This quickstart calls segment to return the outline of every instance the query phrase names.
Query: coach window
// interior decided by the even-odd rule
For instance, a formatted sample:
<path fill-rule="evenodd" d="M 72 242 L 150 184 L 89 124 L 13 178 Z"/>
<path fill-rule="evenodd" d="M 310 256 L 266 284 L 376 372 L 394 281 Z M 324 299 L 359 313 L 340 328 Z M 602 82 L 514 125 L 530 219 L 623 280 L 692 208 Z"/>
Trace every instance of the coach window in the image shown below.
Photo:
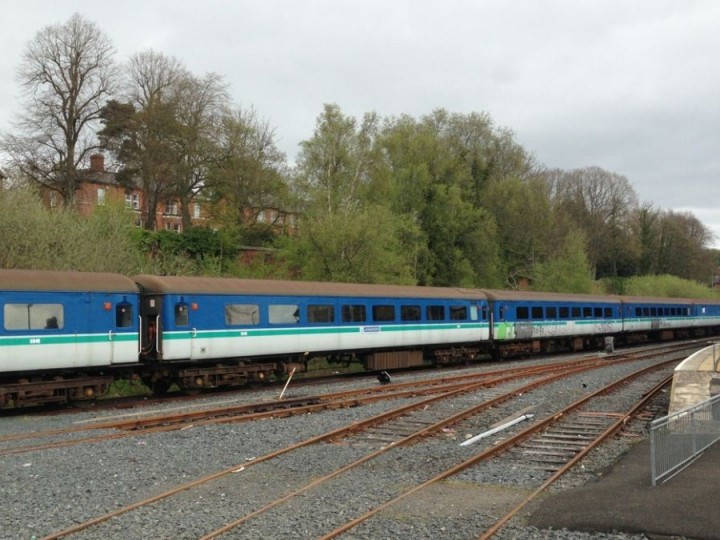
<path fill-rule="evenodd" d="M 531 318 L 534 319 L 543 319 L 543 308 L 540 306 L 533 306 L 531 309 Z"/>
<path fill-rule="evenodd" d="M 372 307 L 373 316 L 373 320 L 380 322 L 395 321 L 395 310 L 393 305 L 376 305 Z"/>
<path fill-rule="evenodd" d="M 440 305 L 430 305 L 426 307 L 426 316 L 427 320 L 435 321 L 438 320 L 445 320 L 445 311 L 444 306 Z"/>
<path fill-rule="evenodd" d="M 225 306 L 225 323 L 229 326 L 238 326 L 259 325 L 259 305 L 255 304 L 230 304 Z"/>
<path fill-rule="evenodd" d="M 571 315 L 573 319 L 577 319 L 580 318 L 581 314 L 581 310 L 580 307 L 572 307 L 571 310 Z"/>
<path fill-rule="evenodd" d="M 331 305 L 309 305 L 307 309 L 308 322 L 313 323 L 329 323 L 334 322 L 334 307 Z"/>
<path fill-rule="evenodd" d="M 594 310 L 594 318 L 602 318 L 602 308 L 600 307 L 595 307 Z"/>
<path fill-rule="evenodd" d="M 567 306 L 563 306 L 559 308 L 559 315 L 561 319 L 569 319 L 570 317 L 570 311 L 568 307 Z"/>
<path fill-rule="evenodd" d="M 421 310 L 420 306 L 416 305 L 401 305 L 401 321 L 417 321 L 421 320 Z"/>
<path fill-rule="evenodd" d="M 614 309 L 608 307 L 604 308 L 604 318 L 613 318 L 613 310 Z"/>
<path fill-rule="evenodd" d="M 121 302 L 116 305 L 116 326 L 121 328 L 125 328 L 133 326 L 133 312 L 132 305 L 128 302 Z"/>
<path fill-rule="evenodd" d="M 592 316 L 593 311 L 591 307 L 584 307 L 582 308 L 583 318 L 591 318 Z"/>
<path fill-rule="evenodd" d="M 529 318 L 529 308 L 525 306 L 518 306 L 516 309 L 516 319 L 521 320 L 528 320 Z"/>
<path fill-rule="evenodd" d="M 557 308 L 555 307 L 547 307 L 546 310 L 546 317 L 549 319 L 557 319 Z"/>
<path fill-rule="evenodd" d="M 27 330 L 50 329 L 60 329 L 64 328 L 64 312 L 62 304 L 5 304 L 4 309 L 4 326 L 5 330 Z"/>
<path fill-rule="evenodd" d="M 468 318 L 467 307 L 458 305 L 450 305 L 450 320 L 467 320 Z"/>
<path fill-rule="evenodd" d="M 299 324 L 299 306 L 296 304 L 273 304 L 269 306 L 268 316 L 269 314 L 269 322 L 272 324 Z"/>
<path fill-rule="evenodd" d="M 187 326 L 189 323 L 189 319 L 188 304 L 184 302 L 180 302 L 175 305 L 175 326 Z"/>
<path fill-rule="evenodd" d="M 367 317 L 366 316 L 366 307 L 363 305 L 343 305 L 341 309 L 342 313 L 342 322 L 365 322 Z"/>

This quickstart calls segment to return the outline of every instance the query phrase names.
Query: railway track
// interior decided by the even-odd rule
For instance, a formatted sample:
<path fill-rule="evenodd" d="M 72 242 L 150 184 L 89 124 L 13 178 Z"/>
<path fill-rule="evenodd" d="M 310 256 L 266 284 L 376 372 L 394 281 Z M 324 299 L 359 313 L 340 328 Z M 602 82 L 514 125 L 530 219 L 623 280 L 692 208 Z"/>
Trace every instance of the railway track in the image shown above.
<path fill-rule="evenodd" d="M 62 538 L 90 528 L 100 527 L 98 534 L 104 534 L 100 525 L 128 513 L 138 511 L 197 489 L 207 489 L 207 484 L 236 482 L 234 477 L 253 468 L 315 447 L 322 453 L 329 442 L 333 448 L 348 448 L 361 453 L 360 457 L 330 471 L 324 476 L 282 492 L 278 497 L 259 505 L 234 521 L 216 528 L 205 535 L 204 539 L 215 538 L 227 533 L 268 512 L 274 511 L 278 508 L 345 475 L 357 474 L 357 470 L 372 466 L 380 457 L 411 445 L 440 438 L 447 429 L 492 408 L 499 408 L 504 404 L 560 379 L 575 376 L 610 365 L 639 361 L 640 353 L 631 358 L 593 359 L 570 365 L 553 365 L 550 372 L 542 373 L 542 367 L 534 367 L 527 370 L 514 370 L 513 374 L 494 374 L 480 381 L 468 377 L 462 382 L 457 381 L 435 384 L 430 397 L 418 398 L 418 390 L 391 388 L 389 395 L 417 398 L 414 402 L 397 407 L 380 415 L 337 429 L 179 486 L 167 491 L 49 535 L 45 539 Z M 468 467 L 497 454 L 499 448 L 505 449 L 520 442 L 496 445 L 471 459 L 438 472 L 434 477 L 389 501 L 368 511 L 367 515 L 347 522 L 344 529 L 338 527 L 326 537 L 334 537 L 368 519 L 377 512 L 433 482 L 437 482 Z M 557 434 L 570 429 L 584 431 L 589 438 L 603 424 L 597 411 L 578 412 L 574 421 L 556 429 L 554 440 L 563 440 Z M 537 456 L 546 458 L 561 453 L 570 459 L 569 445 L 547 444 L 547 434 L 543 443 L 538 438 L 534 450 Z M 535 432 L 552 423 L 570 413 L 562 412 L 551 415 L 549 419 L 533 424 Z M 504 389 L 499 385 L 509 385 L 513 378 L 533 377 L 536 379 L 522 385 Z M 486 393 L 480 403 L 474 393 L 481 389 Z M 534 444 L 528 440 L 530 430 L 523 430 L 525 445 Z M 603 411 L 605 419 L 619 418 L 620 413 L 609 414 Z M 602 394 L 598 391 L 587 397 L 585 401 Z M 451 415 L 447 411 L 447 403 L 453 403 Z M 472 405 L 468 406 L 468 395 L 474 396 Z M 580 448 L 575 455 L 584 451 Z"/>
<path fill-rule="evenodd" d="M 23 441 L 64 437 L 83 433 L 104 432 L 87 436 L 42 443 L 0 448 L 0 456 L 92 443 L 177 430 L 195 426 L 217 423 L 246 422 L 312 413 L 338 408 L 355 407 L 378 401 L 445 393 L 464 389 L 468 385 L 493 386 L 523 377 L 597 364 L 605 360 L 601 358 L 590 358 L 582 361 L 576 360 L 552 364 L 491 371 L 482 373 L 447 376 L 426 380 L 363 388 L 288 399 L 236 405 L 226 405 L 221 407 L 159 414 L 145 414 L 139 417 L 126 418 L 48 431 L 30 432 L 0 437 L 0 445 Z"/>

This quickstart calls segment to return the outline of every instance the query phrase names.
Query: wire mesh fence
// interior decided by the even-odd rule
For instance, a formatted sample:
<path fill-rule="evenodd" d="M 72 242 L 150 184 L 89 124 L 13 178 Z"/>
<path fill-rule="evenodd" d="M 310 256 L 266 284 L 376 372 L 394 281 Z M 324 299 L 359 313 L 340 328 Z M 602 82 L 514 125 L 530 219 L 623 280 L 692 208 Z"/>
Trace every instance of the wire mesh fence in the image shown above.
<path fill-rule="evenodd" d="M 680 471 L 720 438 L 720 395 L 716 395 L 710 399 L 667 416 L 656 420 L 651 423 L 650 433 L 652 485 L 656 486 L 659 480 L 665 481 Z"/>

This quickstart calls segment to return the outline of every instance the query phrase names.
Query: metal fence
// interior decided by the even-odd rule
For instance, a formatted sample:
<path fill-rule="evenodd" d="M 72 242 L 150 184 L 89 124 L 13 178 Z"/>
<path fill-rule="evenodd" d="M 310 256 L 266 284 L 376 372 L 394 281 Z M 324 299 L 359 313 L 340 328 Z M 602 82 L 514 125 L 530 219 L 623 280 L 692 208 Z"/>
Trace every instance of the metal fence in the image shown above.
<path fill-rule="evenodd" d="M 720 439 L 720 394 L 708 400 L 652 422 L 650 430 L 652 482 L 654 487 L 660 479 L 668 479 L 681 470 L 704 450 Z"/>

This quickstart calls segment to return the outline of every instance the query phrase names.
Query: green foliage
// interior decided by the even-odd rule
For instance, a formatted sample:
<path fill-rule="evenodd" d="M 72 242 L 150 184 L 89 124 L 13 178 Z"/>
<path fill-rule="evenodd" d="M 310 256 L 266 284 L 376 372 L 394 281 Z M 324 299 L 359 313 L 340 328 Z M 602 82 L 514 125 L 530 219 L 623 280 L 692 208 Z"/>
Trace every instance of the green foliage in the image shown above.
<path fill-rule="evenodd" d="M 716 291 L 712 290 L 708 285 L 670 275 L 659 275 L 655 276 L 638 276 L 630 278 L 624 281 L 624 295 L 659 297 L 720 299 L 720 294 Z"/>
<path fill-rule="evenodd" d="M 536 264 L 533 269 L 533 289 L 538 291 L 553 292 L 582 293 L 589 294 L 593 292 L 593 282 L 590 268 L 585 250 L 584 236 L 578 231 L 568 235 L 555 254 L 543 262 Z"/>
<path fill-rule="evenodd" d="M 482 205 L 493 218 L 498 230 L 497 237 L 500 261 L 504 269 L 505 286 L 516 288 L 522 280 L 532 277 L 536 264 L 547 259 L 557 245 L 557 241 L 552 237 L 553 213 L 544 187 L 541 183 L 521 181 L 518 177 L 489 182 L 482 193 Z"/>
<path fill-rule="evenodd" d="M 411 270 L 412 253 L 404 253 L 399 240 L 401 230 L 407 232 L 407 226 L 403 224 L 385 208 L 376 206 L 354 213 L 336 213 L 311 217 L 302 221 L 299 238 L 284 245 L 280 255 L 296 277 L 307 280 L 373 283 L 386 283 L 409 284 L 414 282 Z"/>
<path fill-rule="evenodd" d="M 122 205 L 109 205 L 97 208 L 91 217 L 85 218 L 72 211 L 62 209 L 46 210 L 34 191 L 27 189 L 0 190 L 0 265 L 4 268 L 17 268 L 58 270 L 103 271 L 131 274 L 140 268 L 141 260 L 133 244 L 131 234 L 131 215 L 127 213 Z"/>
<path fill-rule="evenodd" d="M 146 257 L 146 272 L 169 275 L 220 275 L 233 271 L 238 253 L 238 242 L 229 232 L 219 232 L 208 228 L 196 227 L 181 233 L 166 231 L 157 231 L 137 230 L 135 234 L 138 248 Z"/>
<path fill-rule="evenodd" d="M 476 286 L 497 287 L 501 279 L 496 273 L 497 265 L 496 232 L 495 223 L 490 215 L 483 210 L 474 207 L 462 198 L 461 190 L 455 186 L 449 188 L 445 186 L 436 184 L 430 191 L 430 201 L 421 217 L 427 238 L 430 257 L 426 275 L 419 280 L 420 284 L 439 286 L 460 286 L 471 287 Z"/>

